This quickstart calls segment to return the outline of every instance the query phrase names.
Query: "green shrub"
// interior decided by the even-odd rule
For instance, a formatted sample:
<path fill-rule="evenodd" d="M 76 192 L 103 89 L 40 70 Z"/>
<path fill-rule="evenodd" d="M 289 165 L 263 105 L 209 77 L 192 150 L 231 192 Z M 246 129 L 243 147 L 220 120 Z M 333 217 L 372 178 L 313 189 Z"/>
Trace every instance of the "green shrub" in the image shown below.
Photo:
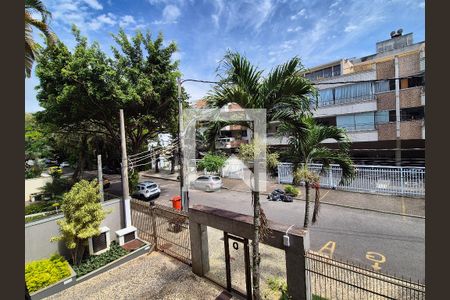
<path fill-rule="evenodd" d="M 300 194 L 300 190 L 291 185 L 286 185 L 284 188 L 285 192 L 289 195 L 296 197 Z"/>
<path fill-rule="evenodd" d="M 114 240 L 110 245 L 110 249 L 102 254 L 91 256 L 85 260 L 84 260 L 77 266 L 72 267 L 77 274 L 77 278 L 91 272 L 119 258 L 127 254 L 129 252 L 120 246 Z"/>
<path fill-rule="evenodd" d="M 266 280 L 266 283 L 268 287 L 268 290 L 264 291 L 263 298 L 266 299 L 275 299 L 284 300 L 293 299 L 288 296 L 287 289 L 287 284 L 285 280 L 279 277 L 271 277 Z"/>
<path fill-rule="evenodd" d="M 25 215 L 28 215 L 42 212 L 46 212 L 55 210 L 55 207 L 52 205 L 58 202 L 54 201 L 39 201 L 41 202 L 36 202 L 32 203 L 27 206 L 25 206 Z"/>
<path fill-rule="evenodd" d="M 41 289 L 57 282 L 71 275 L 70 268 L 68 262 L 61 256 L 56 254 L 48 259 L 44 259 L 31 262 L 25 265 L 25 279 L 27 287 L 30 293 L 37 291 Z"/>
<path fill-rule="evenodd" d="M 25 217 L 25 223 L 28 223 L 43 219 L 44 219 L 56 214 L 57 212 L 55 211 L 53 212 L 48 212 L 44 214 L 40 215 L 33 216 L 29 217 Z"/>
<path fill-rule="evenodd" d="M 62 200 L 63 195 L 71 189 L 72 185 L 72 184 L 67 178 L 61 177 L 61 175 L 57 173 L 53 173 L 52 176 L 52 182 L 47 182 L 41 189 L 44 194 L 51 195 L 52 200 Z"/>
<path fill-rule="evenodd" d="M 207 153 L 199 162 L 197 166 L 199 170 L 205 170 L 208 172 L 213 172 L 218 173 L 223 166 L 224 166 L 227 158 L 226 157 L 222 155 L 218 155 L 210 153 Z"/>

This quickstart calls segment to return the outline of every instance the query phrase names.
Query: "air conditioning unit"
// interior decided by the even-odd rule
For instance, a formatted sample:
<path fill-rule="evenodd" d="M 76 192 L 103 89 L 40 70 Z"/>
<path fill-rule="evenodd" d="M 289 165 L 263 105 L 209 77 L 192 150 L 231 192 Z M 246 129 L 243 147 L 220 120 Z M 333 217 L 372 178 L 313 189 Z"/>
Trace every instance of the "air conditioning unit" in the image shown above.
<path fill-rule="evenodd" d="M 122 245 L 126 243 L 135 239 L 136 239 L 136 230 L 137 230 L 134 226 L 130 226 L 116 231 L 116 234 L 119 240 L 119 245 Z"/>
<path fill-rule="evenodd" d="M 97 255 L 109 250 L 110 246 L 110 230 L 109 228 L 105 226 L 100 228 L 100 235 L 90 238 L 89 239 L 89 251 L 90 255 Z"/>

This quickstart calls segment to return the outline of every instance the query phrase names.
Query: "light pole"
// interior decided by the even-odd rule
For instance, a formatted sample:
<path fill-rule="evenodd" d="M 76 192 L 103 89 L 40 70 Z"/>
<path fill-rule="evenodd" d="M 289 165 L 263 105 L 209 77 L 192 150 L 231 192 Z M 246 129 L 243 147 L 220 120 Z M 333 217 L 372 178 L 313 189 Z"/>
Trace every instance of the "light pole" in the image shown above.
<path fill-rule="evenodd" d="M 189 195 L 188 191 L 185 186 L 185 182 L 183 165 L 183 154 L 182 152 L 184 148 L 184 143 L 183 139 L 181 135 L 182 125 L 182 102 L 181 87 L 184 82 L 195 82 L 213 84 L 217 84 L 220 82 L 202 80 L 190 79 L 186 79 L 182 80 L 181 78 L 177 78 L 177 84 L 178 88 L 177 95 L 179 111 L 178 114 L 179 119 L 178 128 L 179 129 L 178 134 L 178 140 L 179 144 L 178 149 L 179 154 L 180 174 L 180 193 L 182 200 L 182 209 L 187 212 L 189 208 Z"/>

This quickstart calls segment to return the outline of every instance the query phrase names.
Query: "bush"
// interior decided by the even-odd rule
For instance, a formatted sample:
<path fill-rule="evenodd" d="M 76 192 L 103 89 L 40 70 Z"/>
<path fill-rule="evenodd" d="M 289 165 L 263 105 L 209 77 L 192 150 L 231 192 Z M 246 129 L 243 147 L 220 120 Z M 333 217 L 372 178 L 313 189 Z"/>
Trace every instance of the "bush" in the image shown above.
<path fill-rule="evenodd" d="M 263 298 L 266 299 L 274 299 L 285 300 L 292 299 L 288 296 L 287 289 L 287 285 L 286 281 L 279 277 L 271 277 L 266 280 L 266 282 L 268 286 L 268 290 L 264 292 Z"/>
<path fill-rule="evenodd" d="M 216 155 L 211 153 L 207 153 L 199 162 L 198 165 L 198 169 L 201 170 L 206 170 L 207 172 L 211 172 L 218 173 L 220 169 L 224 166 L 226 161 L 226 157 L 222 155 Z"/>
<path fill-rule="evenodd" d="M 91 256 L 87 259 L 83 261 L 77 266 L 72 267 L 77 274 L 77 278 L 91 272 L 119 258 L 127 254 L 129 252 L 120 246 L 114 240 L 110 245 L 110 249 L 102 254 Z"/>
<path fill-rule="evenodd" d="M 55 210 L 54 204 L 58 202 L 54 201 L 39 201 L 41 202 L 36 202 L 32 203 L 27 206 L 25 206 L 25 215 L 28 215 L 42 212 L 46 212 Z"/>
<path fill-rule="evenodd" d="M 46 287 L 59 281 L 71 275 L 70 268 L 68 262 L 61 256 L 56 254 L 48 259 L 44 259 L 31 262 L 25 265 L 25 281 L 28 289 L 30 293 L 34 292 Z"/>
<path fill-rule="evenodd" d="M 42 186 L 42 190 L 44 194 L 51 195 L 51 198 L 55 200 L 62 200 L 63 195 L 70 190 L 71 186 L 72 186 L 71 182 L 67 179 L 60 176 L 60 174 L 54 173 L 52 175 L 53 179 L 52 182 L 47 182 L 43 188 Z"/>
<path fill-rule="evenodd" d="M 300 194 L 300 190 L 291 185 L 286 185 L 284 188 L 285 192 L 289 195 L 294 196 L 292 197 L 296 197 Z"/>
<path fill-rule="evenodd" d="M 139 174 L 137 170 L 134 170 L 136 171 L 130 173 L 128 178 L 129 188 L 130 193 L 138 192 L 136 190 L 137 185 L 139 182 Z"/>

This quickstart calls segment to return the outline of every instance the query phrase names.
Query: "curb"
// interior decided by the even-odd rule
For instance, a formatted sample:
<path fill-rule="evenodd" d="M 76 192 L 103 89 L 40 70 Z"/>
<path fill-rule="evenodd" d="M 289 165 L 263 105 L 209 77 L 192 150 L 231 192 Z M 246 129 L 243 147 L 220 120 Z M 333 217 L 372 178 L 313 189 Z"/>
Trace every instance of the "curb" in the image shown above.
<path fill-rule="evenodd" d="M 363 208 L 346 205 L 342 204 L 338 204 L 324 201 L 321 201 L 322 204 L 325 204 L 340 207 L 359 210 L 366 211 L 395 215 L 414 218 L 425 219 L 427 218 L 424 216 L 398 213 L 379 210 L 367 208 Z M 164 180 L 168 180 L 172 181 L 179 182 L 179 180 L 170 178 L 160 177 L 151 175 L 143 174 L 142 175 L 142 176 L 151 178 L 155 178 Z M 222 189 L 239 192 L 247 192 L 249 191 L 242 190 L 238 190 L 223 186 Z M 306 201 L 304 199 L 296 198 L 294 198 L 294 200 L 302 201 Z M 269 193 L 260 193 L 263 195 L 269 195 Z"/>
<path fill-rule="evenodd" d="M 322 204 L 326 204 L 328 205 L 346 208 L 360 210 L 374 212 L 388 214 L 401 216 L 414 218 L 425 219 L 427 218 L 424 216 L 408 214 L 405 214 L 393 212 L 379 210 L 367 208 L 363 208 L 352 206 L 342 204 L 338 204 L 324 201 L 321 201 Z M 238 192 L 249 192 L 247 191 L 241 190 L 237 190 L 226 187 L 222 187 L 225 189 Z M 306 201 L 303 199 L 294 197 L 293 199 L 299 201 Z M 269 193 L 260 193 L 263 195 L 269 195 Z"/>

